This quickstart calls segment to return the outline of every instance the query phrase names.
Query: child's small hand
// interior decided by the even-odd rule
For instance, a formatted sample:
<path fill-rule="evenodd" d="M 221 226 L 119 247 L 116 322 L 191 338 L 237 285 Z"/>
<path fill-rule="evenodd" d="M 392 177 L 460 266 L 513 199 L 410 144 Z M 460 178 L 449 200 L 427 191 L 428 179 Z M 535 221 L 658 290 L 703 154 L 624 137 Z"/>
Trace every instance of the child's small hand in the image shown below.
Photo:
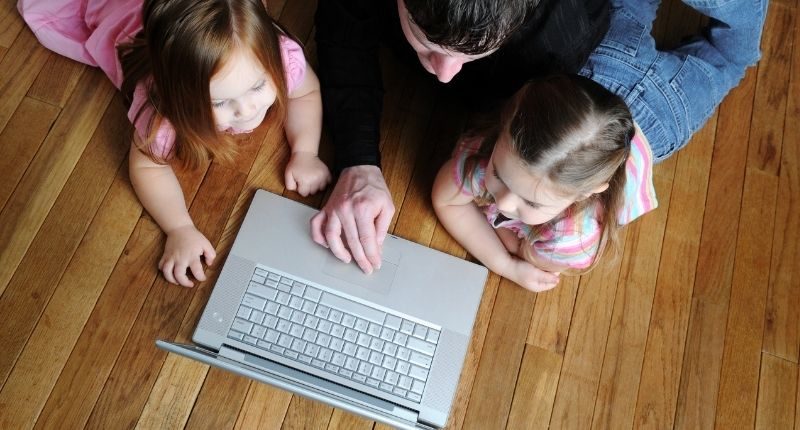
<path fill-rule="evenodd" d="M 167 232 L 167 238 L 163 254 L 158 266 L 168 282 L 192 288 L 193 284 L 187 275 L 187 269 L 191 270 L 193 277 L 201 282 L 206 280 L 201 260 L 201 256 L 205 257 L 205 263 L 210 266 L 216 256 L 214 248 L 205 236 L 192 225 L 185 225 Z"/>
<path fill-rule="evenodd" d="M 290 190 L 295 190 L 303 196 L 316 193 L 324 188 L 331 181 L 331 175 L 326 165 L 319 159 L 317 155 L 309 152 L 298 151 L 292 154 L 286 169 L 285 174 L 286 187 Z"/>
<path fill-rule="evenodd" d="M 526 289 L 536 292 L 540 292 L 549 290 L 555 287 L 559 281 L 559 274 L 542 270 L 527 261 L 517 258 L 512 257 L 509 270 L 506 277 Z"/>

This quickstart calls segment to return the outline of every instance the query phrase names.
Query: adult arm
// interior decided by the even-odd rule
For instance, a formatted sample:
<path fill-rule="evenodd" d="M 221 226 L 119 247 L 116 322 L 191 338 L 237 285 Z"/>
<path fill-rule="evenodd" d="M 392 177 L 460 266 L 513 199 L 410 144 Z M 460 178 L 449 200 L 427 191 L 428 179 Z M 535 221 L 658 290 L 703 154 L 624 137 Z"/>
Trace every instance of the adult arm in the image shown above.
<path fill-rule="evenodd" d="M 324 116 L 335 147 L 335 173 L 339 174 L 339 178 L 326 204 L 311 222 L 311 236 L 317 243 L 330 248 L 336 257 L 347 263 L 353 258 L 364 272 L 370 273 L 381 265 L 381 248 L 395 209 L 388 188 L 380 171 L 379 130 L 383 94 L 378 47 L 380 36 L 381 18 L 379 0 L 326 0 L 319 2 L 316 17 L 316 36 Z"/>

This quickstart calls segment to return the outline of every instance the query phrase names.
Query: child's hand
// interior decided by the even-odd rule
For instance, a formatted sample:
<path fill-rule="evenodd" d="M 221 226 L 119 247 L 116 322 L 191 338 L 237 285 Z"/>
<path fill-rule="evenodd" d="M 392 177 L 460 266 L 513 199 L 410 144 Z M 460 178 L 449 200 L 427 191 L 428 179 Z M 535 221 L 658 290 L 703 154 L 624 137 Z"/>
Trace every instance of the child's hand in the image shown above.
<path fill-rule="evenodd" d="M 324 188 L 331 181 L 331 176 L 328 168 L 314 153 L 299 151 L 292 154 L 286 169 L 285 174 L 286 187 L 290 190 L 295 190 L 303 196 L 316 193 Z"/>
<path fill-rule="evenodd" d="M 559 281 L 559 273 L 545 271 L 522 259 L 512 257 L 508 270 L 505 277 L 513 281 L 524 288 L 536 292 L 540 292 L 549 290 L 555 287 Z"/>
<path fill-rule="evenodd" d="M 204 256 L 207 265 L 211 265 L 216 255 L 214 248 L 205 236 L 192 225 L 186 225 L 167 232 L 167 239 L 162 257 L 158 266 L 168 282 L 192 288 L 193 284 L 186 274 L 189 268 L 194 278 L 201 282 L 206 280 L 200 257 Z"/>

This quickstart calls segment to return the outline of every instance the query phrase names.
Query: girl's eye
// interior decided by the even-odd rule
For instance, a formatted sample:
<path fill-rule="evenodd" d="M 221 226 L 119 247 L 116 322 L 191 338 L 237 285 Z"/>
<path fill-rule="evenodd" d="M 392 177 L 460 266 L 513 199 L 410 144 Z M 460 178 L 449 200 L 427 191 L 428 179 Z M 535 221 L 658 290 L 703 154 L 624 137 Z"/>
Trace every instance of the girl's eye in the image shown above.
<path fill-rule="evenodd" d="M 534 209 L 538 209 L 541 208 L 541 205 L 538 204 L 533 202 L 526 201 L 527 206 L 528 206 Z"/>
<path fill-rule="evenodd" d="M 220 108 L 226 103 L 223 101 L 219 101 L 221 102 L 216 102 L 212 103 L 212 107 L 215 108 Z"/>
<path fill-rule="evenodd" d="M 263 83 L 252 89 L 252 91 L 257 92 L 262 91 L 265 87 L 265 85 L 267 84 Z"/>

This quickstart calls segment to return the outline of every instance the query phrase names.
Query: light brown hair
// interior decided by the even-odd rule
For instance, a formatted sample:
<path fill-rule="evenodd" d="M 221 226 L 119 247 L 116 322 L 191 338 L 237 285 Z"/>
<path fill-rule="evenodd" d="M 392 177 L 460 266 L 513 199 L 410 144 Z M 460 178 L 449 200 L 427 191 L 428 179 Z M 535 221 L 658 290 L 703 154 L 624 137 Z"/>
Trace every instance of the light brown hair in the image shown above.
<path fill-rule="evenodd" d="M 147 83 L 147 97 L 155 112 L 149 125 L 149 133 L 141 150 L 156 162 L 164 164 L 170 158 L 174 158 L 184 167 L 194 168 L 211 158 L 230 160 L 236 150 L 234 139 L 216 129 L 209 91 L 211 78 L 222 68 L 229 57 L 237 49 L 249 49 L 262 65 L 275 87 L 277 97 L 266 118 L 273 126 L 281 126 L 285 120 L 287 92 L 279 42 L 280 35 L 291 36 L 271 18 L 261 0 L 145 0 L 142 11 L 143 29 L 129 42 L 118 47 L 124 77 L 121 88 L 129 103 L 139 82 Z M 175 141 L 170 154 L 158 154 L 153 151 L 152 142 L 163 119 L 169 120 L 175 130 Z"/>
<path fill-rule="evenodd" d="M 489 156 L 502 132 L 508 134 L 513 152 L 535 173 L 547 179 L 565 195 L 588 195 L 589 197 L 574 203 L 558 216 L 546 223 L 532 227 L 531 239 L 544 229 L 552 229 L 557 222 L 567 216 L 600 206 L 601 240 L 591 266 L 587 270 L 593 268 L 605 250 L 618 248 L 617 238 L 618 224 L 616 215 L 624 204 L 624 190 L 626 179 L 625 163 L 630 153 L 631 141 L 635 132 L 634 122 L 627 106 L 622 99 L 590 79 L 576 75 L 558 75 L 529 82 L 521 88 L 505 106 L 498 120 L 492 125 L 468 134 L 484 136 L 479 156 Z M 610 184 L 605 191 L 596 194 L 592 191 L 606 183 Z M 467 166 L 476 166 L 474 162 Z"/>

